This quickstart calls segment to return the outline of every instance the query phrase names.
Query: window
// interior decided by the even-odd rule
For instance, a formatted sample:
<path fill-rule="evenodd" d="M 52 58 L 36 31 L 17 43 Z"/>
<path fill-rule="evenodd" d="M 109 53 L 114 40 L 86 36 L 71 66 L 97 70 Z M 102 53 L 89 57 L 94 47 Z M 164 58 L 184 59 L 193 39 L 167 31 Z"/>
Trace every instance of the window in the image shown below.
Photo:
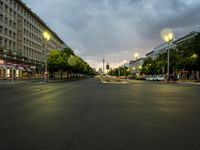
<path fill-rule="evenodd" d="M 8 31 L 5 27 L 4 32 L 5 33 L 3 34 L 8 35 Z"/>
<path fill-rule="evenodd" d="M 3 9 L 3 3 L 4 2 L 0 1 L 0 9 Z"/>
<path fill-rule="evenodd" d="M 0 26 L 0 33 L 3 33 L 3 28 L 4 27 Z"/>
<path fill-rule="evenodd" d="M 9 26 L 12 27 L 12 21 L 10 19 L 9 23 Z"/>
<path fill-rule="evenodd" d="M 5 17 L 5 24 L 8 24 L 8 19 L 9 18 Z"/>
<path fill-rule="evenodd" d="M 12 31 L 9 31 L 9 37 L 12 37 Z"/>
<path fill-rule="evenodd" d="M 3 39 L 4 38 L 0 37 L 0 47 L 3 47 Z"/>
<path fill-rule="evenodd" d="M 10 7 L 9 11 L 9 14 L 12 15 L 12 9 Z"/>
<path fill-rule="evenodd" d="M 24 24 L 26 27 L 26 19 L 24 19 Z"/>
<path fill-rule="evenodd" d="M 14 10 L 14 18 L 16 18 L 16 12 Z"/>
<path fill-rule="evenodd" d="M 13 37 L 15 40 L 16 36 L 16 33 L 14 31 L 13 33 Z"/>
<path fill-rule="evenodd" d="M 6 14 L 8 11 L 8 7 L 9 6 L 5 5 L 5 10 Z"/>
<path fill-rule="evenodd" d="M 16 23 L 13 23 L 13 28 L 16 28 Z"/>
<path fill-rule="evenodd" d="M 3 16 L 4 15 L 0 14 L 0 21 L 4 22 L 3 21 Z"/>
<path fill-rule="evenodd" d="M 8 43 L 7 39 L 4 39 L 4 47 L 7 48 L 7 41 Z"/>
<path fill-rule="evenodd" d="M 16 47 L 16 42 L 13 42 L 13 48 L 15 51 Z"/>
<path fill-rule="evenodd" d="M 12 42 L 13 41 L 9 40 L 9 48 L 11 51 L 12 47 Z"/>
<path fill-rule="evenodd" d="M 12 5 L 12 0 L 10 0 L 10 5 Z"/>
<path fill-rule="evenodd" d="M 25 45 L 22 51 L 22 55 L 25 56 L 25 50 L 26 48 Z"/>

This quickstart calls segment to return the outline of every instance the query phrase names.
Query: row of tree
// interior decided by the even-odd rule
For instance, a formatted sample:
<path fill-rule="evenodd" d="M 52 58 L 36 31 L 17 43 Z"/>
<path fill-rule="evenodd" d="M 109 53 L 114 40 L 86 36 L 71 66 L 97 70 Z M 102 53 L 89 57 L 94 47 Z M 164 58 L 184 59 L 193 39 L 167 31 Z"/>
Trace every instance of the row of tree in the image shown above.
<path fill-rule="evenodd" d="M 183 42 L 176 44 L 176 46 L 174 48 L 170 49 L 170 74 L 177 72 L 186 72 L 189 77 L 192 73 L 192 72 L 199 71 L 200 71 L 200 33 L 192 38 Z M 141 72 L 142 73 L 149 75 L 156 74 L 165 74 L 167 71 L 167 52 L 163 53 L 161 53 L 157 58 L 153 60 L 152 58 L 146 58 L 142 67 Z"/>
<path fill-rule="evenodd" d="M 48 69 L 50 73 L 50 77 L 55 77 L 55 72 L 61 71 L 61 77 L 62 79 L 62 74 L 63 72 L 67 72 L 67 74 L 79 74 L 90 75 L 94 75 L 95 73 L 93 69 L 89 66 L 89 64 L 76 55 L 71 48 L 65 48 L 59 51 L 57 50 L 51 50 L 48 57 Z"/>
<path fill-rule="evenodd" d="M 110 69 L 110 71 L 108 73 L 109 75 L 114 76 L 126 76 L 130 75 L 130 69 L 126 66 L 123 66 L 119 67 L 115 69 Z"/>

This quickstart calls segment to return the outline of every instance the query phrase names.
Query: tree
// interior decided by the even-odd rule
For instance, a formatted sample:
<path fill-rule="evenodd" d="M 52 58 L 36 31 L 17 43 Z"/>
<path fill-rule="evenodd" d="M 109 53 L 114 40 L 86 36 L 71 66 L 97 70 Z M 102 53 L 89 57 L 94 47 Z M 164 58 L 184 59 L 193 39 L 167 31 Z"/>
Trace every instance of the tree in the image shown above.
<path fill-rule="evenodd" d="M 148 74 L 146 75 L 154 74 L 155 70 L 155 65 L 153 64 L 155 64 L 153 59 L 149 57 L 147 58 L 146 58 L 142 67 L 141 72 L 141 73 Z"/>
<path fill-rule="evenodd" d="M 66 48 L 60 51 L 56 50 L 51 50 L 48 58 L 48 68 L 50 72 L 52 78 L 53 77 L 54 77 L 55 72 L 60 70 L 61 72 L 61 79 L 62 77 L 63 72 L 72 73 L 70 74 L 75 74 L 79 73 L 80 74 L 95 75 L 95 74 L 94 70 L 90 67 L 88 63 L 87 63 L 75 54 L 71 48 Z"/>
<path fill-rule="evenodd" d="M 59 63 L 60 55 L 58 50 L 51 50 L 48 57 L 48 69 L 50 73 L 50 77 L 53 78 L 51 77 L 55 77 L 54 73 L 59 70 L 60 66 L 60 61 Z"/>
<path fill-rule="evenodd" d="M 192 73 L 192 71 L 200 71 L 200 39 L 200 35 L 198 32 L 198 35 L 194 36 L 194 37 L 187 40 L 177 45 L 177 51 L 178 57 L 177 69 L 181 70 L 185 70 L 188 71 L 187 76 L 189 77 Z"/>

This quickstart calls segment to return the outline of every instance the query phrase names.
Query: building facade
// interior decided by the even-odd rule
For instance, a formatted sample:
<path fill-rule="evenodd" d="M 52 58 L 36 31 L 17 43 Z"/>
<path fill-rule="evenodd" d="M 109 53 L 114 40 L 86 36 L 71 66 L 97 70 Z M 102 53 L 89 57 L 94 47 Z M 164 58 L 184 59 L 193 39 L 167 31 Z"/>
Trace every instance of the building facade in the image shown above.
<path fill-rule="evenodd" d="M 133 77 L 138 77 L 139 76 L 141 71 L 140 71 L 142 68 L 142 66 L 144 63 L 145 58 L 138 58 L 140 59 L 132 60 L 129 62 L 129 67 L 131 75 L 135 76 Z"/>
<path fill-rule="evenodd" d="M 42 75 L 44 70 L 44 66 L 46 58 L 46 52 L 45 54 L 46 48 L 48 56 L 49 50 L 55 49 L 59 50 L 67 46 L 58 36 L 58 35 L 49 28 L 44 21 L 33 12 L 20 0 L 0 0 L 0 78 L 10 78 L 11 76 L 18 77 L 26 77 Z M 45 41 L 43 37 L 43 33 L 44 31 L 48 32 L 51 37 L 47 44 L 45 49 Z"/>
<path fill-rule="evenodd" d="M 153 60 L 157 58 L 159 55 L 160 54 L 166 52 L 167 52 L 168 48 L 173 48 L 173 46 L 176 46 L 172 43 L 169 44 L 169 45 L 166 43 L 164 43 L 156 47 L 150 52 L 146 54 L 146 57 L 149 57 L 153 59 Z"/>
<path fill-rule="evenodd" d="M 193 38 L 199 34 L 200 32 L 199 30 L 195 30 L 197 31 L 193 31 L 186 35 L 180 38 L 176 39 L 169 45 L 166 43 L 164 43 L 154 48 L 153 50 L 146 54 L 146 57 L 149 57 L 153 59 L 156 59 L 160 53 L 168 52 L 167 51 L 168 47 L 171 48 L 176 48 L 176 45 L 180 44 L 185 41 Z"/>
<path fill-rule="evenodd" d="M 167 52 L 168 48 L 172 48 L 176 49 L 177 45 L 181 44 L 186 41 L 194 38 L 200 34 L 200 30 L 197 30 L 193 31 L 180 38 L 176 39 L 169 45 L 166 43 L 160 45 L 154 48 L 153 50 L 146 54 L 147 59 L 149 57 L 153 59 L 153 60 L 157 58 L 161 53 Z M 174 70 L 173 68 L 173 74 L 175 73 L 184 77 L 181 78 L 186 78 L 188 71 L 183 69 L 184 70 Z M 198 80 L 200 78 L 200 74 L 197 70 L 195 74 L 193 70 L 191 77 L 192 78 L 194 78 L 195 75 Z"/>

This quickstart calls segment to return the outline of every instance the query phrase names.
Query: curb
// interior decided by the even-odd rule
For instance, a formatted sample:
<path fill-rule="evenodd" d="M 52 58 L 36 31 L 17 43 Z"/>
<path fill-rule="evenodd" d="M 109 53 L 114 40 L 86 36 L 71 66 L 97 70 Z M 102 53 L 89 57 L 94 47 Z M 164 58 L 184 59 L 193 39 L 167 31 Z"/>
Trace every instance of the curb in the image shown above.
<path fill-rule="evenodd" d="M 102 80 L 102 78 L 100 78 L 101 82 L 105 84 L 128 84 L 130 82 L 107 82 Z"/>

